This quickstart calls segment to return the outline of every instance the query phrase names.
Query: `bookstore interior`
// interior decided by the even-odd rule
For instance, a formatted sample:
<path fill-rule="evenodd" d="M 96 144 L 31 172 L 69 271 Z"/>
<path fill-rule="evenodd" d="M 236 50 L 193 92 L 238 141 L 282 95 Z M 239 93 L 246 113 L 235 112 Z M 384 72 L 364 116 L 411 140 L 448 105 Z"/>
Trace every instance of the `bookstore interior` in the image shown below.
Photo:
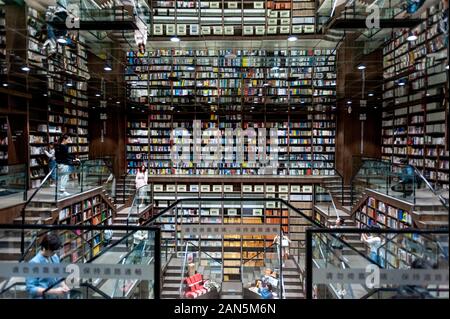
<path fill-rule="evenodd" d="M 182 1 L 126 0 L 0 0 L 0 299 L 445 299 L 449 299 L 449 130 L 448 0 L 208 0 Z"/>

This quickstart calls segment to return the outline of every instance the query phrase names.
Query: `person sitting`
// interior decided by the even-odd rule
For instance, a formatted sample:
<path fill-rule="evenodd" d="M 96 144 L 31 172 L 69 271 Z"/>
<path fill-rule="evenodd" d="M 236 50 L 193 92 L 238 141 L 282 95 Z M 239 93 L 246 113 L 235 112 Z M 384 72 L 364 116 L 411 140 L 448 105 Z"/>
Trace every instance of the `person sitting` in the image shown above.
<path fill-rule="evenodd" d="M 258 292 L 264 300 L 265 299 L 273 299 L 274 295 L 273 294 L 273 289 L 271 284 L 269 283 L 268 283 L 264 286 L 262 286 L 258 288 Z"/>

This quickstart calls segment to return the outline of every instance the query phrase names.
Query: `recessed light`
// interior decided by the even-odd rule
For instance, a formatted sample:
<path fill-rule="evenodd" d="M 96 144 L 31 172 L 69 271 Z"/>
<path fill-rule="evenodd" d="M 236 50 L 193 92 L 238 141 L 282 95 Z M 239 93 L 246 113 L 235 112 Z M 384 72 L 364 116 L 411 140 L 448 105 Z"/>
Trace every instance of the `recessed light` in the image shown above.
<path fill-rule="evenodd" d="M 300 103 L 303 104 L 306 102 L 302 100 Z"/>
<path fill-rule="evenodd" d="M 293 105 L 292 110 L 295 110 L 296 107 L 294 106 Z"/>
<path fill-rule="evenodd" d="M 291 42 L 294 42 L 298 40 L 298 38 L 296 36 L 292 35 L 290 36 L 289 36 L 287 40 Z"/>
<path fill-rule="evenodd" d="M 352 101 L 347 101 L 347 104 L 352 104 Z"/>
<path fill-rule="evenodd" d="M 369 97 L 373 97 L 374 95 L 374 93 L 369 93 L 368 95 Z"/>
<path fill-rule="evenodd" d="M 405 84 L 406 83 L 402 81 L 397 84 L 400 86 L 404 86 Z"/>
<path fill-rule="evenodd" d="M 116 101 L 116 104 L 120 104 L 121 102 L 120 101 Z"/>
<path fill-rule="evenodd" d="M 4 87 L 8 87 L 8 83 L 3 83 L 2 86 Z"/>
<path fill-rule="evenodd" d="M 358 67 L 358 70 L 362 70 L 366 69 L 366 66 L 363 64 L 359 64 L 361 65 L 358 65 L 357 69 Z"/>
<path fill-rule="evenodd" d="M 134 105 L 133 107 L 132 105 L 131 109 L 135 109 Z"/>
<path fill-rule="evenodd" d="M 178 36 L 174 36 L 170 38 L 170 41 L 173 42 L 180 42 L 180 38 L 176 37 Z"/>
<path fill-rule="evenodd" d="M 42 95 L 45 97 L 47 97 L 47 94 L 45 93 Z"/>
<path fill-rule="evenodd" d="M 98 93 L 94 95 L 97 97 L 99 97 L 102 96 Z"/>
<path fill-rule="evenodd" d="M 106 64 L 104 67 L 104 70 L 110 72 L 108 71 L 112 71 L 112 67 L 110 65 Z"/>
<path fill-rule="evenodd" d="M 69 82 L 65 84 L 69 87 L 73 87 L 73 83 L 71 82 Z"/>
<path fill-rule="evenodd" d="M 30 70 L 31 69 L 27 66 L 23 66 L 22 65 L 21 70 L 25 72 L 29 72 Z"/>

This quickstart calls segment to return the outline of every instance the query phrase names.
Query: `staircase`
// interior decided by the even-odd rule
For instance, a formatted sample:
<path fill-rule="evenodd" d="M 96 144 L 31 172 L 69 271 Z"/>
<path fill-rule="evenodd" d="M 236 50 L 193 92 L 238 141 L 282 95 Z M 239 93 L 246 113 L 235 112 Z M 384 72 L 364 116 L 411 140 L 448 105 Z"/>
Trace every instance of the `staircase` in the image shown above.
<path fill-rule="evenodd" d="M 304 286 L 303 280 L 303 276 L 299 269 L 298 270 L 297 264 L 293 259 L 287 259 L 283 268 L 284 290 L 284 299 L 304 299 L 305 297 L 303 288 Z"/>
<path fill-rule="evenodd" d="M 55 219 L 58 215 L 59 210 L 53 203 L 43 202 L 31 202 L 25 209 L 25 224 L 52 224 Z M 0 230 L 0 261 L 13 261 L 17 262 L 22 256 L 20 251 L 21 245 L 21 230 L 17 229 L 18 230 Z M 30 243 L 31 239 L 32 230 L 25 230 L 25 250 Z M 13 219 L 13 224 L 22 224 L 22 217 L 20 216 Z"/>
<path fill-rule="evenodd" d="M 135 193 L 135 176 L 131 175 L 122 175 L 118 180 L 116 184 L 116 200 L 117 204 L 126 204 L 127 200 L 129 200 Z"/>
<path fill-rule="evenodd" d="M 445 207 L 441 201 L 435 196 L 430 192 L 420 191 L 416 191 L 416 203 L 413 205 L 412 214 L 413 219 L 418 228 L 427 229 L 431 229 L 448 228 L 449 222 L 448 216 L 449 212 L 448 207 Z"/>
<path fill-rule="evenodd" d="M 183 260 L 180 258 L 172 258 L 169 263 L 163 276 L 163 280 L 161 292 L 161 299 L 179 299 L 180 296 L 179 291 L 181 282 L 181 278 L 180 274 L 182 266 Z"/>
<path fill-rule="evenodd" d="M 328 190 L 335 201 L 337 207 L 345 210 L 350 212 L 352 204 L 351 199 L 352 201 L 351 194 L 352 190 L 350 185 L 345 185 L 343 186 L 340 179 L 332 179 L 324 181 L 323 186 Z"/>

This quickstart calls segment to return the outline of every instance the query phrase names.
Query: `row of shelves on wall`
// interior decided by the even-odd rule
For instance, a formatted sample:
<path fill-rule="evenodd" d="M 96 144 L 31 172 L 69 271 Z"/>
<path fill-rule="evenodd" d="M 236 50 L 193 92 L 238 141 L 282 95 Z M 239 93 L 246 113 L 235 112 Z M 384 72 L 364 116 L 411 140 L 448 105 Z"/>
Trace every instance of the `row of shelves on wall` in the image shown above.
<path fill-rule="evenodd" d="M 150 1 L 152 26 L 149 31 L 152 36 L 197 36 L 214 35 L 219 36 L 223 35 L 234 36 L 262 36 L 266 35 L 315 33 L 316 10 L 316 2 L 309 0 L 296 0 L 288 1 L 207 1 Z"/>
<path fill-rule="evenodd" d="M 448 188 L 449 178 L 448 94 L 448 47 L 445 43 L 447 36 L 440 27 L 443 12 L 442 3 L 438 2 L 423 13 L 424 22 L 413 29 L 394 32 L 393 37 L 386 45 L 383 50 L 384 58 L 384 67 L 382 152 L 383 158 L 399 163 L 401 159 L 407 158 L 409 163 L 415 166 L 422 171 L 425 177 L 437 185 Z M 409 31 L 418 36 L 416 41 L 407 41 Z"/>
<path fill-rule="evenodd" d="M 331 49 L 277 50 L 273 51 L 261 50 L 237 50 L 233 49 L 213 50 L 177 50 L 173 49 L 149 51 L 142 54 L 132 51 L 127 53 L 126 78 L 129 100 L 133 102 L 147 104 L 150 110 L 161 111 L 173 111 L 175 107 L 186 106 L 187 110 L 192 110 L 196 104 L 218 104 L 228 110 L 240 110 L 243 104 L 253 103 L 256 108 L 261 105 L 281 103 L 287 105 L 309 106 L 313 104 L 334 105 L 336 92 L 335 50 Z"/>
<path fill-rule="evenodd" d="M 163 175 L 286 175 L 296 176 L 334 175 L 335 155 L 335 137 L 336 127 L 334 114 L 314 114 L 305 116 L 291 122 L 227 122 L 223 123 L 213 122 L 203 122 L 199 129 L 210 129 L 202 133 L 209 135 L 192 136 L 192 122 L 174 122 L 168 120 L 164 122 L 156 122 L 151 119 L 128 120 L 126 153 L 128 173 L 135 174 L 141 165 L 148 167 L 150 174 Z M 237 128 L 254 132 L 253 138 L 233 135 Z M 211 129 L 215 129 L 216 138 L 210 138 L 209 133 Z M 211 152 L 217 152 L 215 157 L 210 156 Z"/>

